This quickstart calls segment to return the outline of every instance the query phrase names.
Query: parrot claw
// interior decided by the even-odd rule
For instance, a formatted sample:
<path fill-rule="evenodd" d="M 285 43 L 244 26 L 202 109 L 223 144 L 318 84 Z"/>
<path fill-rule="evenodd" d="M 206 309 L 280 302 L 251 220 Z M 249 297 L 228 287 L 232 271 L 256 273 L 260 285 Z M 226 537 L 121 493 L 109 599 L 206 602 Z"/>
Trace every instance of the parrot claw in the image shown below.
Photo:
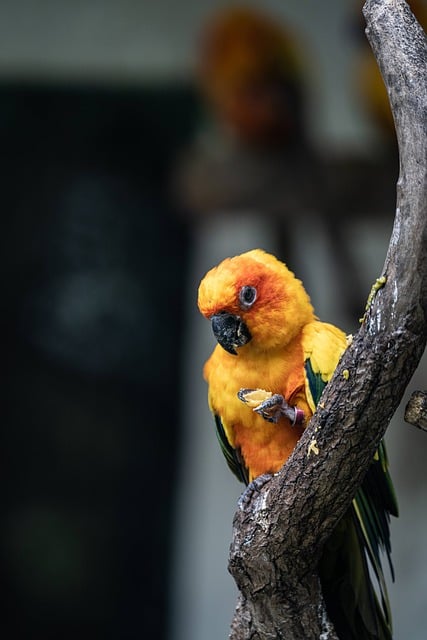
<path fill-rule="evenodd" d="M 266 473 L 259 476 L 249 483 L 241 495 L 238 502 L 239 507 L 242 509 L 250 503 L 251 501 L 261 490 L 274 475 Z"/>
<path fill-rule="evenodd" d="M 281 394 L 275 394 L 260 404 L 255 410 L 260 415 L 269 422 L 277 423 L 282 416 L 286 417 L 291 423 L 291 425 L 300 424 L 304 419 L 304 413 L 296 407 L 289 405 L 285 399 Z"/>
<path fill-rule="evenodd" d="M 290 406 L 281 394 L 275 394 L 259 389 L 250 389 L 246 388 L 240 390 L 237 395 L 241 401 L 247 404 L 265 420 L 271 423 L 277 423 L 281 417 L 286 417 L 291 423 L 293 427 L 296 424 L 301 424 L 304 420 L 304 412 L 296 407 Z"/>
<path fill-rule="evenodd" d="M 273 423 L 277 423 L 280 417 L 284 415 L 290 419 L 293 423 L 294 411 L 286 402 L 282 395 L 278 394 L 275 394 L 261 403 L 253 410 L 256 412 L 267 421 Z M 292 413 L 292 416 L 287 415 L 290 409 Z"/>

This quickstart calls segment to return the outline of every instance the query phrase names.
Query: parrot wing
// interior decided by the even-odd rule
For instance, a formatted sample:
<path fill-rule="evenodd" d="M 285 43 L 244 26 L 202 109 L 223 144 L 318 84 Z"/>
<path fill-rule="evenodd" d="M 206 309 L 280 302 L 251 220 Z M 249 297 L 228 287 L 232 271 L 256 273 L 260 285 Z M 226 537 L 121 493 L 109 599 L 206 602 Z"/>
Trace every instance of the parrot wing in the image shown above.
<path fill-rule="evenodd" d="M 366 476 L 349 509 L 327 543 L 320 564 L 320 570 L 325 598 L 340 637 L 347 637 L 351 628 L 355 640 L 391 639 L 391 615 L 385 580 L 381 562 L 381 552 L 386 551 L 392 576 L 394 577 L 391 555 L 389 517 L 398 513 L 396 498 L 388 469 L 388 463 L 385 445 L 381 442 Z M 338 361 L 346 346 L 340 331 L 331 325 L 315 322 L 305 333 L 304 346 L 306 393 L 309 404 L 314 410 L 328 381 L 332 376 Z M 377 579 L 380 604 L 370 576 L 370 566 Z"/>
<path fill-rule="evenodd" d="M 239 450 L 233 447 L 228 440 L 221 418 L 218 414 L 214 414 L 217 438 L 222 452 L 231 471 L 239 480 L 247 485 L 249 482 L 249 474 Z"/>
<path fill-rule="evenodd" d="M 319 401 L 323 390 L 335 371 L 337 364 L 347 345 L 347 340 L 345 334 L 339 329 L 333 325 L 317 321 L 307 324 L 303 333 L 302 341 L 304 356 L 305 378 L 305 387 L 306 395 L 310 409 L 314 412 Z"/>

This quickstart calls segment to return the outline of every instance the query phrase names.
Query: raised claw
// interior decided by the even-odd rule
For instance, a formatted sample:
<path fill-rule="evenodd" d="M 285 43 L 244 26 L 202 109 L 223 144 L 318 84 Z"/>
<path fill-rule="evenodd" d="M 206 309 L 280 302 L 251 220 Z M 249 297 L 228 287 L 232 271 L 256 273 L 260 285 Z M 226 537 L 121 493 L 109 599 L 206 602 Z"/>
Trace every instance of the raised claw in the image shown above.
<path fill-rule="evenodd" d="M 292 425 L 301 424 L 304 420 L 304 412 L 296 407 L 290 406 L 281 394 L 271 394 L 273 393 L 262 389 L 257 389 L 243 388 L 237 394 L 239 399 L 250 407 L 268 422 L 277 423 L 281 417 L 285 417 L 290 421 Z"/>
<path fill-rule="evenodd" d="M 274 394 L 259 404 L 254 410 L 268 422 L 277 423 L 282 414 L 289 418 L 292 422 L 294 418 L 294 411 L 287 403 L 281 394 Z"/>

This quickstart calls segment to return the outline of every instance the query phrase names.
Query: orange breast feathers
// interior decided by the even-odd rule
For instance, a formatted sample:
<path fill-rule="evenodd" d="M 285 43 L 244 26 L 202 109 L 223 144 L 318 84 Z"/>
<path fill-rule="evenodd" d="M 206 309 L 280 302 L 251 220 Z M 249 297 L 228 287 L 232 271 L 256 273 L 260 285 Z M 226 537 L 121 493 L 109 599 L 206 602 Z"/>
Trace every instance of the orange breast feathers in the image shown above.
<path fill-rule="evenodd" d="M 263 354 L 258 352 L 253 359 L 249 346 L 241 348 L 238 357 L 229 354 L 217 345 L 204 368 L 204 376 L 209 385 L 209 404 L 212 411 L 221 417 L 226 436 L 231 446 L 239 450 L 249 473 L 249 481 L 263 473 L 273 473 L 279 470 L 292 452 L 303 431 L 305 425 L 312 414 L 306 398 L 303 359 L 303 352 L 300 340 L 298 336 L 291 344 L 273 354 L 269 353 Z M 269 391 L 282 394 L 290 405 L 296 405 L 304 411 L 305 421 L 303 425 L 293 427 L 287 417 L 281 417 L 277 424 L 270 423 L 240 400 L 237 394 L 241 388 L 259 388 L 260 386 Z"/>
<path fill-rule="evenodd" d="M 220 417 L 228 443 L 239 451 L 251 479 L 261 474 L 275 472 L 282 466 L 292 451 L 312 413 L 306 398 L 304 372 L 303 332 L 306 325 L 316 320 L 309 297 L 302 284 L 287 267 L 273 256 L 259 249 L 255 249 L 225 260 L 206 274 L 199 287 L 198 304 L 200 311 L 211 323 L 218 345 L 205 366 L 204 374 L 209 386 L 209 403 L 213 412 Z M 239 399 L 237 394 L 242 389 L 260 389 L 276 394 L 281 394 L 288 403 L 304 412 L 305 422 L 294 427 L 283 414 L 273 425 Z"/>

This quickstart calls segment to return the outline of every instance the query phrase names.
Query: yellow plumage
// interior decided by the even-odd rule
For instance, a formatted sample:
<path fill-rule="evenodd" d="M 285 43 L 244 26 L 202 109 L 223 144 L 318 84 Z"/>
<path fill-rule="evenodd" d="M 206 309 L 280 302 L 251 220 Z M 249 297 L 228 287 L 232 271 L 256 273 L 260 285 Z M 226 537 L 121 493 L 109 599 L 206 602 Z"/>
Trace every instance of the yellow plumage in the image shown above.
<path fill-rule="evenodd" d="M 204 367 L 204 374 L 209 386 L 209 405 L 215 417 L 218 438 L 229 467 L 246 484 L 260 475 L 277 472 L 289 457 L 313 413 L 325 385 L 330 379 L 347 344 L 347 338 L 341 330 L 316 318 L 309 298 L 302 284 L 286 266 L 271 255 L 257 249 L 224 261 L 207 273 L 200 285 L 198 302 L 201 313 L 210 320 L 218 343 Z M 384 444 L 380 443 L 376 456 L 349 510 L 327 543 L 319 565 L 319 572 L 327 606 L 339 636 L 351 640 L 391 640 L 391 620 L 381 562 L 380 551 L 385 550 L 390 560 L 389 514 L 397 515 L 397 506 L 390 477 Z M 314 433 L 306 455 L 321 455 Z M 371 581 L 368 562 L 378 582 L 379 601 Z"/>
<path fill-rule="evenodd" d="M 247 470 L 249 481 L 261 474 L 278 471 L 292 451 L 315 408 L 315 404 L 304 369 L 304 362 L 309 358 L 314 374 L 321 374 L 324 383 L 330 378 L 346 345 L 345 333 L 333 326 L 316 320 L 309 297 L 302 284 L 286 266 L 274 257 L 258 249 L 224 261 L 206 275 L 199 288 L 199 308 L 207 318 L 222 312 L 238 315 L 249 329 L 252 339 L 239 349 L 238 357 L 227 352 L 218 344 L 204 367 L 204 375 L 209 385 L 209 404 L 213 413 L 220 416 L 228 443 L 238 451 Z M 293 426 L 285 416 L 276 424 L 271 424 L 240 401 L 237 393 L 243 388 L 260 388 L 260 381 L 263 389 L 274 394 L 281 394 L 289 404 L 304 411 L 305 419 L 303 425 Z M 256 303 L 246 310 L 239 302 L 239 292 L 248 284 L 257 290 Z"/>
<path fill-rule="evenodd" d="M 310 361 L 314 375 L 319 375 L 323 383 L 327 383 L 331 378 L 334 372 L 339 359 L 347 346 L 347 339 L 344 333 L 339 329 L 333 325 L 317 321 L 308 324 L 303 328 L 302 342 L 304 354 L 304 362 Z M 307 400 L 313 413 L 315 409 L 317 402 L 312 396 L 307 375 L 305 378 L 305 389 Z"/>

